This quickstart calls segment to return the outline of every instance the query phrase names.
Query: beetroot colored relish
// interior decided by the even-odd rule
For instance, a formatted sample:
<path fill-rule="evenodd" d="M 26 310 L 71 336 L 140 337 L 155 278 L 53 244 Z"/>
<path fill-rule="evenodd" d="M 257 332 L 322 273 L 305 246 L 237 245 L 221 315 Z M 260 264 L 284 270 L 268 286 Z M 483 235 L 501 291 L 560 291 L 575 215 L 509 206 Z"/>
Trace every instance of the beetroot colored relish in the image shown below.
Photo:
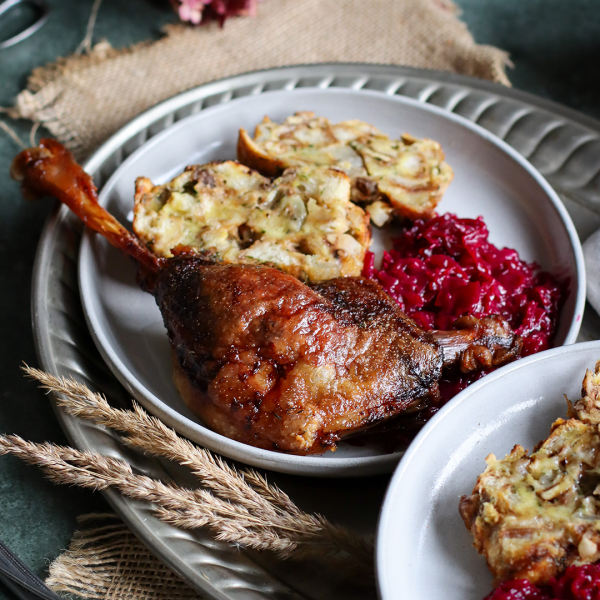
<path fill-rule="evenodd" d="M 561 285 L 548 273 L 541 271 L 537 264 L 523 262 L 514 249 L 499 249 L 488 241 L 489 232 L 482 218 L 463 219 L 451 214 L 445 214 L 426 221 L 418 220 L 394 242 L 394 249 L 384 254 L 380 271 L 374 268 L 373 253 L 367 253 L 363 275 L 378 281 L 408 315 L 426 329 L 449 329 L 458 317 L 468 315 L 482 317 L 497 314 L 507 320 L 515 332 L 524 337 L 524 356 L 547 349 L 555 330 L 561 296 Z"/>
<path fill-rule="evenodd" d="M 551 600 L 547 593 L 524 579 L 502 582 L 496 589 L 487 596 L 484 600 Z"/>
<path fill-rule="evenodd" d="M 538 264 L 522 262 L 515 250 L 498 248 L 488 241 L 489 232 L 482 218 L 472 219 L 460 218 L 452 214 L 446 214 L 427 220 L 417 220 L 394 241 L 394 249 L 384 254 L 380 271 L 374 268 L 374 254 L 367 252 L 362 276 L 377 280 L 406 313 L 425 329 L 450 329 L 458 317 L 469 315 L 480 317 L 496 314 L 502 316 L 524 340 L 522 356 L 526 356 L 548 348 L 555 332 L 559 307 L 563 299 L 563 287 L 548 273 L 540 270 Z M 445 374 L 440 383 L 440 400 L 418 416 L 424 422 L 447 401 L 468 385 L 483 376 L 486 372 L 463 376 L 456 372 Z"/>
<path fill-rule="evenodd" d="M 504 582 L 488 595 L 484 600 L 600 600 L 600 564 L 576 566 L 568 567 L 563 575 L 557 579 L 552 579 L 548 586 L 538 587 L 525 580 L 516 580 Z"/>

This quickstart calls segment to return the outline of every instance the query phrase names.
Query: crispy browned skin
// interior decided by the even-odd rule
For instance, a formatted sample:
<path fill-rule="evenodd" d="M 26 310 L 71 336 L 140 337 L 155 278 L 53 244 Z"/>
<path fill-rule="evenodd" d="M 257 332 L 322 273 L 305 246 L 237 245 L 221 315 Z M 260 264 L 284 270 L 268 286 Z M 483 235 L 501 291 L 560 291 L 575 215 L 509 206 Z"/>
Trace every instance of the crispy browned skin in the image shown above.
<path fill-rule="evenodd" d="M 155 294 L 180 365 L 197 390 L 190 399 L 185 387 L 181 391 L 196 412 L 213 428 L 235 439 L 258 446 L 298 452 L 316 451 L 331 444 L 345 434 L 399 412 L 430 391 L 441 375 L 442 355 L 431 335 L 419 330 L 373 282 L 354 278 L 334 280 L 313 290 L 292 277 L 271 268 L 242 265 L 203 266 L 195 257 L 181 257 L 172 260 L 156 282 Z"/>
<path fill-rule="evenodd" d="M 360 278 L 338 278 L 311 288 L 292 277 L 272 268 L 247 265 L 212 265 L 185 253 L 171 260 L 155 280 L 153 290 L 175 353 L 175 381 L 186 402 L 212 428 L 229 437 L 260 447 L 302 453 L 320 451 L 347 435 L 396 414 L 436 392 L 443 364 L 450 365 L 463 360 L 473 348 L 485 348 L 489 357 L 500 356 L 507 360 L 507 352 L 521 345 L 511 332 L 489 337 L 489 329 L 500 322 L 492 318 L 461 331 L 426 333 L 407 317 L 377 283 Z M 489 365 L 470 360 L 468 371 Z M 448 358 L 443 352 L 439 340 L 446 344 Z"/>
<path fill-rule="evenodd" d="M 99 205 L 91 179 L 77 166 L 69 152 L 56 143 L 45 139 L 40 149 L 26 150 L 15 159 L 12 173 L 23 182 L 23 189 L 53 194 L 117 246 L 133 256 L 143 268 L 140 273 L 141 286 L 156 297 L 174 352 L 174 379 L 183 397 L 211 428 L 224 435 L 259 447 L 302 453 L 321 451 L 343 436 L 398 413 L 428 395 L 435 395 L 442 367 L 460 361 L 465 371 L 487 366 L 490 360 L 506 361 L 517 355 L 521 341 L 501 319 L 473 320 L 464 331 L 426 333 L 410 320 L 377 283 L 359 278 L 338 278 L 311 288 L 290 275 L 266 266 L 212 264 L 186 248 L 174 248 L 174 258 L 158 259 Z"/>

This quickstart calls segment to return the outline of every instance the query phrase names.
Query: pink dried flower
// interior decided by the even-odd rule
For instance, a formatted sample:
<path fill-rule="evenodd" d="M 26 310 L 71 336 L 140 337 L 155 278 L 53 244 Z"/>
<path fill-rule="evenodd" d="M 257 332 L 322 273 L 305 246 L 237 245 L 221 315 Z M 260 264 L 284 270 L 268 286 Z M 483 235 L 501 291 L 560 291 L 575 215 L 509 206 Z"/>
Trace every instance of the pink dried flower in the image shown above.
<path fill-rule="evenodd" d="M 202 19 L 202 14 L 205 4 L 204 0 L 181 0 L 181 3 L 178 9 L 178 13 L 181 20 L 190 22 L 194 24 L 199 24 Z"/>
<path fill-rule="evenodd" d="M 192 23 L 197 25 L 206 20 L 215 19 L 223 23 L 226 18 L 238 15 L 246 15 L 255 16 L 259 0 L 170 0 L 176 9 L 181 20 Z"/>

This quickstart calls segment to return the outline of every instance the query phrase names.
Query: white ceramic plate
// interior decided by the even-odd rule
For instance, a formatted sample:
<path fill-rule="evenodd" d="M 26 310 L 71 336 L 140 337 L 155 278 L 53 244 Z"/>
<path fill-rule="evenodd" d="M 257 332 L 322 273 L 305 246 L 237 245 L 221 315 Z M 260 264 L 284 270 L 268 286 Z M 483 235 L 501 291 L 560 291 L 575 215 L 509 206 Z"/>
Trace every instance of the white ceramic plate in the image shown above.
<path fill-rule="evenodd" d="M 562 312 L 556 339 L 557 345 L 574 342 L 580 325 L 585 295 L 584 274 L 580 243 L 568 214 L 549 185 L 520 155 L 487 131 L 452 113 L 402 97 L 370 91 L 343 89 L 295 89 L 245 97 L 211 108 L 176 123 L 138 149 L 117 170 L 103 188 L 99 201 L 122 221 L 130 220 L 135 177 L 144 175 L 161 184 L 179 173 L 187 165 L 234 157 L 239 127 L 251 130 L 266 115 L 278 121 L 299 110 L 312 110 L 335 121 L 359 118 L 394 136 L 406 131 L 419 137 L 430 137 L 441 142 L 456 176 L 440 207 L 442 212 L 451 211 L 468 218 L 483 215 L 496 245 L 516 248 L 523 260 L 534 260 L 559 277 L 571 279 L 571 293 Z M 402 453 L 387 453 L 383 447 L 340 444 L 337 452 L 311 457 L 292 456 L 255 448 L 230 440 L 206 428 L 185 406 L 172 384 L 169 346 L 160 314 L 153 298 L 136 287 L 134 265 L 98 235 L 86 233 L 81 247 L 79 265 L 80 290 L 88 324 L 101 354 L 123 386 L 151 412 L 189 438 L 217 452 L 250 465 L 283 472 L 321 476 L 367 475 L 392 470 Z M 373 245 L 381 253 L 381 240 Z"/>
<path fill-rule="evenodd" d="M 483 559 L 472 546 L 472 538 L 458 513 L 459 496 L 471 493 L 477 477 L 485 468 L 485 458 L 490 452 L 502 458 L 518 443 L 530 451 L 538 442 L 549 435 L 552 422 L 557 418 L 566 416 L 567 405 L 563 393 L 576 400 L 581 397 L 581 385 L 586 369 L 593 369 L 600 356 L 600 340 L 545 351 L 507 366 L 477 382 L 459 394 L 428 423 L 412 443 L 390 482 L 379 521 L 376 559 L 379 588 L 382 600 L 430 600 L 436 598 L 447 600 L 482 600 L 492 589 L 492 578 Z"/>

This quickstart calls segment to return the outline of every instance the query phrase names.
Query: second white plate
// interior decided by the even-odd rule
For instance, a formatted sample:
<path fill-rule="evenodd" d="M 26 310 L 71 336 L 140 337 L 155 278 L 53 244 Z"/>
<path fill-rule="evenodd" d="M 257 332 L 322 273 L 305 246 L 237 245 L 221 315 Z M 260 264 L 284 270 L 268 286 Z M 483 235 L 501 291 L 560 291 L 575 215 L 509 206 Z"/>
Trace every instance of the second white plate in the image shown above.
<path fill-rule="evenodd" d="M 580 243 L 568 214 L 549 185 L 520 155 L 487 131 L 452 113 L 402 97 L 370 91 L 343 89 L 296 89 L 246 97 L 207 109 L 171 126 L 132 154 L 116 171 L 101 191 L 100 202 L 125 223 L 131 216 L 135 177 L 148 176 L 156 183 L 166 182 L 187 165 L 234 157 L 239 127 L 251 130 L 266 115 L 278 121 L 299 110 L 312 110 L 335 121 L 357 118 L 371 123 L 394 137 L 405 131 L 419 137 L 430 137 L 442 143 L 448 161 L 456 175 L 440 206 L 441 212 L 454 212 L 462 217 L 484 216 L 493 244 L 515 248 L 524 260 L 535 261 L 558 277 L 570 280 L 570 293 L 563 307 L 555 344 L 574 343 L 581 320 L 585 297 L 585 283 Z M 87 233 L 82 243 L 79 262 L 80 289 L 87 321 L 95 342 L 112 371 L 133 396 L 156 416 L 189 438 L 221 454 L 244 463 L 276 471 L 317 476 L 356 476 L 391 471 L 402 453 L 388 453 L 384 447 L 341 444 L 336 452 L 317 456 L 301 457 L 258 449 L 230 440 L 206 428 L 185 406 L 172 383 L 169 344 L 155 300 L 137 288 L 134 265 L 99 236 Z M 375 251 L 381 252 L 383 238 L 374 240 Z"/>
<path fill-rule="evenodd" d="M 473 548 L 472 537 L 459 515 L 458 507 L 460 495 L 470 495 L 478 476 L 486 467 L 485 458 L 490 452 L 502 459 L 518 443 L 531 452 L 538 442 L 548 437 L 551 425 L 558 417 L 566 418 L 567 406 L 564 395 L 575 401 L 581 397 L 581 385 L 586 369 L 592 370 L 600 357 L 600 340 L 546 351 L 509 365 L 477 382 L 459 394 L 454 401 L 442 409 L 421 432 L 410 447 L 390 483 L 380 517 L 377 542 L 377 573 L 381 600 L 430 600 L 436 598 L 451 600 L 482 600 L 492 589 L 492 577 L 482 556 Z"/>

